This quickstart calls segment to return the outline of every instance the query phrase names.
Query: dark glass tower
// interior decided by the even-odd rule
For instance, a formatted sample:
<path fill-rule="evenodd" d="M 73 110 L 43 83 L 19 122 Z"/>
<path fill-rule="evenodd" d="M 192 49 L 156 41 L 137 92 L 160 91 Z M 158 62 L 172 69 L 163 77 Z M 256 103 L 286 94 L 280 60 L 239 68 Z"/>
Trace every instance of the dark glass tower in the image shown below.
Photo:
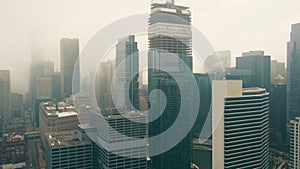
<path fill-rule="evenodd" d="M 287 53 L 288 51 L 287 66 L 287 73 L 288 71 L 287 80 L 287 112 L 289 117 L 288 120 L 294 120 L 296 116 L 300 116 L 300 67 L 299 69 L 300 61 L 300 23 L 292 25 L 292 29 L 290 42 L 288 42 L 288 46 Z"/>
<path fill-rule="evenodd" d="M 243 87 L 258 87 L 265 88 L 268 90 L 270 90 L 271 77 L 271 73 L 270 56 L 264 55 L 264 51 L 251 51 L 242 54 L 242 57 L 237 57 L 236 60 L 236 69 L 239 70 L 250 70 L 251 74 L 249 83 L 245 83 L 244 82 Z"/>
<path fill-rule="evenodd" d="M 76 79 L 77 83 L 79 80 L 79 67 L 76 63 L 78 59 L 79 55 L 79 39 L 72 39 L 63 38 L 60 42 L 60 51 L 61 63 L 62 83 L 62 96 L 65 98 L 71 97 L 69 96 L 72 95 L 72 87 L 76 87 L 72 86 L 73 78 L 73 73 L 75 73 L 74 75 Z M 75 88 L 74 91 L 75 92 L 79 89 Z M 80 87 L 76 86 L 77 87 L 79 88 Z"/>
<path fill-rule="evenodd" d="M 149 137 L 156 136 L 165 131 L 174 123 L 180 111 L 181 103 L 181 96 L 179 87 L 175 80 L 178 77 L 183 76 L 183 74 L 186 70 L 180 65 L 179 60 L 181 60 L 185 63 L 189 70 L 192 70 L 192 44 L 191 21 L 191 13 L 188 7 L 180 6 L 174 4 L 174 1 L 166 1 L 162 3 L 152 3 L 151 10 L 151 15 L 149 21 L 149 47 L 148 64 L 149 70 L 148 75 L 149 95 L 155 88 L 163 91 L 167 99 L 166 106 L 161 116 L 149 124 Z M 191 134 L 188 134 L 183 140 L 170 150 L 159 155 L 151 157 L 151 168 L 156 169 L 188 169 L 191 165 Z M 153 144 L 163 150 L 160 143 L 161 143 L 173 138 L 160 138 L 158 142 L 154 143 L 150 141 L 150 155 L 151 153 L 151 147 Z M 149 117 L 150 117 L 156 114 L 156 107 L 163 107 L 159 101 L 158 102 L 153 111 L 149 111 Z M 167 67 L 167 69 L 172 71 L 172 76 L 167 72 L 162 69 Z M 187 115 L 188 119 L 189 110 L 183 110 Z M 185 87 L 188 88 L 189 82 L 185 82 Z M 178 135 L 183 133 L 173 133 Z M 154 100 L 159 100 L 159 98 L 155 98 Z M 153 106 L 150 103 L 149 106 Z"/>

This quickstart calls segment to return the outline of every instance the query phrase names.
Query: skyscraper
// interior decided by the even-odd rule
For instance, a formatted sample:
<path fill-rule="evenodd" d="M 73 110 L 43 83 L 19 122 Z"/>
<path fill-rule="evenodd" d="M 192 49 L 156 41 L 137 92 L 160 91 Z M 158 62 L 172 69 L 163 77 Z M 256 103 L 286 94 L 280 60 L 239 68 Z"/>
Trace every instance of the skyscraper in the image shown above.
<path fill-rule="evenodd" d="M 148 92 L 151 94 L 152 90 L 159 89 L 164 92 L 167 102 L 163 113 L 160 117 L 149 124 L 149 138 L 158 135 L 168 129 L 175 121 L 180 111 L 181 100 L 180 98 L 181 94 L 175 76 L 182 76 L 184 71 L 180 65 L 179 60 L 183 61 L 189 68 L 192 72 L 192 43 L 191 20 L 191 13 L 188 7 L 175 5 L 174 0 L 166 0 L 161 3 L 153 2 L 151 8 L 151 13 L 149 21 L 149 33 L 148 37 L 149 43 L 148 66 Z M 159 155 L 151 157 L 151 167 L 155 169 L 188 169 L 191 165 L 191 137 L 189 133 L 183 140 L 170 150 Z M 173 77 L 162 69 L 167 67 L 173 72 Z M 149 112 L 150 117 L 156 114 L 155 110 Z M 165 142 L 167 138 L 160 138 L 159 142 Z M 155 144 L 150 141 L 150 154 L 151 152 L 151 145 Z M 189 110 L 184 110 L 187 114 L 187 119 L 188 117 Z M 163 106 L 158 103 L 157 107 Z M 159 98 L 155 98 L 157 101 Z"/>
<path fill-rule="evenodd" d="M 61 73 L 59 72 L 54 72 L 51 77 L 51 82 L 52 94 L 52 98 L 58 100 L 56 101 L 60 101 L 62 99 L 61 94 Z"/>
<path fill-rule="evenodd" d="M 286 71 L 285 64 L 284 62 L 279 62 L 276 60 L 271 60 L 271 83 L 273 84 L 277 83 L 278 79 L 278 77 L 280 77 L 281 76 L 285 82 L 286 75 Z"/>
<path fill-rule="evenodd" d="M 125 63 L 125 66 L 120 66 L 119 69 L 123 69 L 124 70 L 119 70 L 119 74 L 118 80 L 122 85 L 123 86 L 116 89 L 119 97 L 117 98 L 117 102 L 115 102 L 116 106 L 125 106 L 127 110 L 134 110 L 133 108 L 140 110 L 139 109 L 139 75 L 134 74 L 139 72 L 139 57 L 137 45 L 137 42 L 135 42 L 135 36 L 131 35 L 121 40 L 120 40 L 116 46 L 116 65 L 115 63 L 116 69 L 117 69 L 119 65 L 123 62 Z M 126 89 L 129 88 L 129 91 Z M 125 98 L 129 98 L 129 100 L 127 99 Z"/>
<path fill-rule="evenodd" d="M 287 96 L 286 98 L 287 92 L 287 88 L 286 84 L 273 84 L 270 91 L 270 119 L 271 139 L 270 141 L 274 143 L 279 143 L 283 142 L 285 143 L 287 139 L 286 134 L 287 129 L 286 126 L 286 121 L 287 123 L 286 116 L 286 111 L 287 101 L 286 103 Z"/>
<path fill-rule="evenodd" d="M 212 88 L 212 113 L 213 125 L 215 128 L 212 139 L 213 169 L 217 169 L 222 168 L 226 169 L 233 168 L 258 168 L 267 169 L 269 164 L 269 93 L 267 93 L 265 89 L 259 88 L 242 88 L 242 81 L 238 80 L 230 80 L 226 81 L 213 81 Z"/>
<path fill-rule="evenodd" d="M 21 94 L 15 93 L 11 93 L 11 114 L 12 118 L 18 118 L 23 117 L 23 95 Z"/>
<path fill-rule="evenodd" d="M 78 73 L 79 71 L 79 64 L 77 65 L 78 67 L 75 67 L 77 61 L 79 57 L 79 40 L 77 39 L 72 39 L 63 38 L 60 42 L 60 51 L 61 63 L 62 83 L 62 96 L 65 97 L 69 97 L 72 93 L 72 89 L 73 75 L 74 69 L 78 71 L 75 71 L 75 73 Z M 79 74 L 75 74 L 74 78 L 79 78 Z"/>
<path fill-rule="evenodd" d="M 9 70 L 0 70 L 0 117 L 1 115 L 0 124 L 0 136 L 5 133 L 5 129 L 6 123 L 7 125 L 10 120 L 10 87 L 10 74 Z"/>
<path fill-rule="evenodd" d="M 114 62 L 112 61 L 105 61 L 107 62 L 102 62 L 101 61 L 99 70 L 97 70 L 96 77 L 96 86 L 95 84 L 96 97 L 98 105 L 101 108 L 113 108 L 114 106 L 113 99 L 112 101 L 111 87 L 112 79 L 114 71 Z"/>
<path fill-rule="evenodd" d="M 300 117 L 296 117 L 294 120 L 290 120 L 290 162 L 289 160 L 290 164 L 289 167 L 292 169 L 298 169 L 300 166 L 300 144 L 299 146 L 300 136 L 299 134 L 300 130 Z"/>
<path fill-rule="evenodd" d="M 264 55 L 264 51 L 249 51 L 251 52 L 246 52 L 242 54 L 242 57 L 237 57 L 236 60 L 236 69 L 239 70 L 250 70 L 252 73 L 251 81 L 252 83 L 247 86 L 244 83 L 244 87 L 258 87 L 265 88 L 268 90 L 270 89 L 271 77 L 270 56 Z"/>
<path fill-rule="evenodd" d="M 299 67 L 300 63 L 300 23 L 296 24 L 293 24 L 292 27 L 290 42 L 288 42 L 287 47 L 288 56 L 287 61 L 287 106 L 288 120 L 292 120 L 296 117 L 300 116 L 300 71 Z"/>
<path fill-rule="evenodd" d="M 136 111 L 131 111 L 119 113 L 117 110 L 113 109 L 107 110 L 109 111 L 103 110 L 90 108 L 85 110 L 84 109 L 84 113 L 91 117 L 90 121 L 92 125 L 97 131 L 91 131 L 88 135 L 93 137 L 97 140 L 101 140 L 96 142 L 94 162 L 95 160 L 94 168 L 101 169 L 116 169 L 120 168 L 129 169 L 147 169 L 147 148 L 146 135 L 147 131 L 146 120 L 146 115 Z"/>

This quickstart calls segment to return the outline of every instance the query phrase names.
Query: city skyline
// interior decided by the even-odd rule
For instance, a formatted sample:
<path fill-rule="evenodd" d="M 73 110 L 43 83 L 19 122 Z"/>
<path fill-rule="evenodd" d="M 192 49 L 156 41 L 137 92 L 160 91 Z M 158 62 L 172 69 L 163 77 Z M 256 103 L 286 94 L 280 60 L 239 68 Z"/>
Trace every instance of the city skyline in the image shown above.
<path fill-rule="evenodd" d="M 37 56 L 55 62 L 55 68 L 59 68 L 59 40 L 64 37 L 73 38 L 80 38 L 81 50 L 90 37 L 101 28 L 115 20 L 131 14 L 150 12 L 149 7 L 150 1 L 139 1 L 121 2 L 122 5 L 112 8 L 114 2 L 105 4 L 109 7 L 98 11 L 101 2 L 93 1 L 89 3 L 84 3 L 80 1 L 64 1 L 61 3 L 57 1 L 52 1 L 45 4 L 38 2 L 32 1 L 17 4 L 13 1 L 2 1 L 0 7 L 3 13 L 0 17 L 5 26 L 0 29 L 0 34 L 3 38 L 0 41 L 0 58 L 10 56 L 0 63 L 0 69 L 11 69 L 12 78 L 12 91 L 17 92 L 25 93 L 28 88 L 27 85 L 17 85 L 29 78 L 29 66 L 31 58 L 31 52 L 42 53 Z M 269 0 L 260 1 L 242 2 L 231 0 L 227 2 L 223 2 L 219 0 L 204 2 L 193 1 L 185 2 L 178 0 L 178 4 L 190 6 L 193 12 L 192 19 L 193 25 L 197 27 L 210 41 L 217 51 L 230 49 L 232 52 L 232 60 L 242 52 L 252 50 L 265 50 L 266 54 L 272 55 L 272 59 L 286 62 L 286 43 L 289 39 L 290 25 L 300 20 L 300 12 L 296 8 L 300 2 L 295 1 L 273 2 Z M 17 74 L 25 73 L 21 78 L 16 78 Z M 90 9 L 86 13 L 78 12 L 85 9 Z M 265 8 L 270 3 L 272 3 L 272 8 Z M 21 63 L 15 61 L 19 59 L 23 59 Z M 106 17 L 104 13 L 112 13 Z M 35 49 L 31 50 L 31 46 L 36 46 Z M 78 20 L 69 19 L 74 17 Z M 10 13 L 17 10 L 15 14 Z M 280 10 L 280 14 L 276 13 Z M 18 39 L 17 43 L 14 39 Z"/>

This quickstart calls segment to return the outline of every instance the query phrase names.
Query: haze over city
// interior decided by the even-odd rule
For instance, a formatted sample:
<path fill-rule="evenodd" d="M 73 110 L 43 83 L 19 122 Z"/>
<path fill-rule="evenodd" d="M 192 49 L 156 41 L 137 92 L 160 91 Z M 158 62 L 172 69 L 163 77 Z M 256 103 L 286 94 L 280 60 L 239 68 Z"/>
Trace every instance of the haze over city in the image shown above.
<path fill-rule="evenodd" d="M 64 37 L 75 38 L 79 38 L 80 42 L 80 48 L 82 49 L 89 39 L 100 29 L 110 23 L 125 16 L 142 13 L 149 13 L 151 0 L 139 0 L 121 1 L 117 0 L 105 1 L 92 0 L 92 1 L 69 0 L 37 1 L 39 0 L 19 1 L 14 0 L 10 1 L 0 1 L 0 20 L 1 24 L 0 31 L 0 69 L 11 69 L 12 84 L 12 91 L 24 93 L 28 90 L 27 82 L 29 75 L 29 68 L 32 57 L 47 60 L 54 60 L 56 69 L 60 69 L 59 62 L 59 40 Z M 178 4 L 190 6 L 192 13 L 192 24 L 200 30 L 208 39 L 212 44 L 216 50 L 223 50 L 230 49 L 232 52 L 232 62 L 234 62 L 236 56 L 240 56 L 242 52 L 253 50 L 263 50 L 268 54 L 272 55 L 272 59 L 282 61 L 286 61 L 286 44 L 289 39 L 290 25 L 300 20 L 300 1 L 294 0 L 279 1 L 265 0 L 256 0 L 252 1 L 238 0 L 214 0 L 206 1 L 190 0 L 188 1 L 178 0 Z"/>

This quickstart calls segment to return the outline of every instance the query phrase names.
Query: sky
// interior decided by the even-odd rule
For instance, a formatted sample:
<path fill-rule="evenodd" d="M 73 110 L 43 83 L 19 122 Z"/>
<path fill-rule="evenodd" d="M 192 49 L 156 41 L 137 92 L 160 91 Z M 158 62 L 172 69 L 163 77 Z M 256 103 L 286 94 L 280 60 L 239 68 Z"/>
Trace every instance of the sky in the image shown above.
<path fill-rule="evenodd" d="M 56 69 L 59 69 L 59 40 L 64 37 L 75 38 L 80 38 L 80 48 L 82 49 L 91 37 L 102 28 L 110 23 L 126 16 L 150 12 L 150 8 L 151 0 L 111 0 L 107 1 L 101 0 L 28 0 L 24 1 L 16 0 L 0 0 L 0 69 L 7 69 L 11 70 L 11 86 L 12 92 L 26 93 L 28 86 L 29 68 L 32 57 L 48 60 L 54 60 Z M 291 24 L 300 22 L 300 0 L 187 0 L 175 0 L 176 4 L 190 6 L 192 13 L 192 24 L 202 32 L 208 39 L 216 50 L 231 50 L 233 57 L 240 56 L 242 52 L 253 50 L 264 50 L 266 54 L 271 55 L 273 60 L 286 61 L 286 44 L 289 38 Z"/>

